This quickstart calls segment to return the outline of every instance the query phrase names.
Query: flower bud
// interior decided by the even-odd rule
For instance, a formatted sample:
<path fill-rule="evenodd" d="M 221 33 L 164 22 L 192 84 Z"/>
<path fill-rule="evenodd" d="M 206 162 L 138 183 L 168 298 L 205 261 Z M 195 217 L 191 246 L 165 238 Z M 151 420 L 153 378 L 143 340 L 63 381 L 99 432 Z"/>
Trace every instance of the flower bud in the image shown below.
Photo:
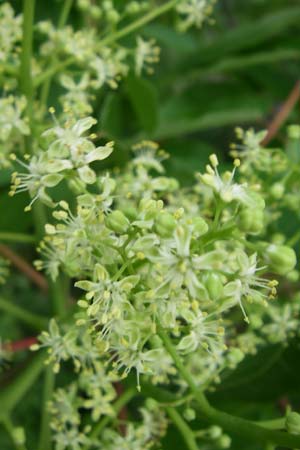
<path fill-rule="evenodd" d="M 217 300 L 222 297 L 224 289 L 223 288 L 223 283 L 222 283 L 220 275 L 216 273 L 212 272 L 209 272 L 205 277 L 205 285 L 209 294 L 211 300 Z"/>
<path fill-rule="evenodd" d="M 127 232 L 130 223 L 129 221 L 123 213 L 122 211 L 116 210 L 109 214 L 106 218 L 105 222 L 107 227 L 116 232 L 116 233 L 123 234 Z"/>
<path fill-rule="evenodd" d="M 279 199 L 283 196 L 285 188 L 283 184 L 278 182 L 276 183 L 275 183 L 271 186 L 270 191 L 271 196 L 275 199 Z"/>
<path fill-rule="evenodd" d="M 222 430 L 219 426 L 215 425 L 212 425 L 208 430 L 208 434 L 209 438 L 214 440 L 220 438 L 222 435 Z"/>
<path fill-rule="evenodd" d="M 196 418 L 196 414 L 194 409 L 190 408 L 186 408 L 183 413 L 184 418 L 188 421 L 192 421 Z"/>
<path fill-rule="evenodd" d="M 283 245 L 278 245 L 272 244 L 266 248 L 266 258 L 269 264 L 271 269 L 275 272 L 281 275 L 284 275 L 293 270 L 297 262 L 296 255 L 293 249 L 287 246 Z"/>
<path fill-rule="evenodd" d="M 286 417 L 286 428 L 289 433 L 296 434 L 300 434 L 300 414 L 297 413 L 292 411 L 293 412 L 289 412 Z"/>
<path fill-rule="evenodd" d="M 136 14 L 140 12 L 141 8 L 138 1 L 132 1 L 126 6 L 126 10 L 128 14 Z"/>
<path fill-rule="evenodd" d="M 288 135 L 290 139 L 300 139 L 300 126 L 298 125 L 290 125 L 287 129 Z"/>
<path fill-rule="evenodd" d="M 155 227 L 156 231 L 160 236 L 165 237 L 170 237 L 172 234 L 176 226 L 176 221 L 172 214 L 166 212 L 162 212 L 156 216 Z"/>
<path fill-rule="evenodd" d="M 263 218 L 264 220 L 264 214 L 263 210 L 259 208 L 255 209 L 250 209 L 246 208 L 241 211 L 241 212 L 238 217 L 238 225 L 241 230 L 248 233 L 256 234 L 260 232 L 262 230 L 264 223 Z"/>
<path fill-rule="evenodd" d="M 219 438 L 217 442 L 220 448 L 222 449 L 226 449 L 230 448 L 231 444 L 231 439 L 228 435 L 224 434 Z"/>
<path fill-rule="evenodd" d="M 12 436 L 15 443 L 16 444 L 22 446 L 25 444 L 25 433 L 23 428 L 21 427 L 14 427 L 12 431 Z"/>
<path fill-rule="evenodd" d="M 208 232 L 208 226 L 206 222 L 203 218 L 199 217 L 193 218 L 194 232 L 197 236 L 201 236 Z"/>
<path fill-rule="evenodd" d="M 227 357 L 228 357 L 229 366 L 230 368 L 234 368 L 244 359 L 245 355 L 239 348 L 232 348 L 228 353 Z"/>

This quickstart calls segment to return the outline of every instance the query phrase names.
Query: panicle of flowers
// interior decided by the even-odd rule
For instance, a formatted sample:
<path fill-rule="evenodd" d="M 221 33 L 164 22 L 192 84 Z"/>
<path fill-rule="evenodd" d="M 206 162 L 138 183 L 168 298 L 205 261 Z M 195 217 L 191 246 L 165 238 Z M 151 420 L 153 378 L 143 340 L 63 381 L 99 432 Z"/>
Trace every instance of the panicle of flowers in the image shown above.
<path fill-rule="evenodd" d="M 226 355 L 234 350 L 225 343 L 227 331 L 224 316 L 231 308 L 239 306 L 248 322 L 244 302 L 267 306 L 267 300 L 275 298 L 277 281 L 264 278 L 261 252 L 270 257 L 266 263 L 277 273 L 278 253 L 261 243 L 257 246 L 258 252 L 250 252 L 242 245 L 246 233 L 240 226 L 238 214 L 231 222 L 228 236 L 218 238 L 214 222 L 209 215 L 203 218 L 200 204 L 195 203 L 195 194 L 186 197 L 194 204 L 186 211 L 177 202 L 183 197 L 178 186 L 172 188 L 179 196 L 170 195 L 171 178 L 161 176 L 164 170 L 161 162 L 165 155 L 155 143 L 145 141 L 134 147 L 135 157 L 123 172 L 99 177 L 97 183 L 100 193 L 87 193 L 77 196 L 77 207 L 73 213 L 66 202 L 61 202 L 53 214 L 58 224 L 46 224 L 46 236 L 40 247 L 44 260 L 36 262 L 38 268 L 44 267 L 55 279 L 61 266 L 69 275 L 80 279 L 74 284 L 86 293 L 78 302 L 80 310 L 77 316 L 77 324 L 90 330 L 92 341 L 98 343 L 98 351 L 117 377 L 127 376 L 132 369 L 136 371 L 138 388 L 140 374 L 149 377 L 154 383 L 165 382 L 176 376 L 176 370 L 156 334 L 157 320 L 172 333 L 177 350 L 183 355 L 196 354 L 207 363 L 202 379 L 212 377 L 213 369 L 219 371 L 227 364 L 235 365 Z M 240 192 L 240 185 L 234 182 L 230 173 L 230 184 L 218 174 L 216 158 L 213 154 L 206 184 L 197 187 L 212 187 L 226 215 L 226 207 L 233 199 L 243 210 L 245 197 L 231 192 Z M 67 133 L 58 126 L 54 131 L 60 155 L 73 147 L 74 129 Z M 290 270 L 295 264 L 295 260 L 285 248 L 285 266 Z M 254 199 L 251 189 L 242 185 L 241 192 L 245 189 L 247 207 Z M 259 207 L 264 203 L 258 198 Z"/>

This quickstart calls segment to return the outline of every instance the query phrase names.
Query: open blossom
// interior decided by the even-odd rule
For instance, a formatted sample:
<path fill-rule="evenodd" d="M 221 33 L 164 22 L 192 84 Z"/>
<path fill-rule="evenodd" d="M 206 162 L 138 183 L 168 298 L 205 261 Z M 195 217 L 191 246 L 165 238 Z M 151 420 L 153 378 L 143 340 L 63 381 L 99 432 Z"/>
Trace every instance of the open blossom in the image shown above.
<path fill-rule="evenodd" d="M 276 287 L 279 283 L 275 280 L 269 280 L 258 275 L 258 272 L 262 271 L 263 268 L 257 267 L 257 254 L 255 253 L 249 256 L 243 251 L 236 251 L 236 259 L 233 265 L 230 269 L 238 272 L 238 276 L 236 280 L 230 282 L 225 286 L 224 291 L 225 296 L 232 300 L 234 304 L 239 304 L 243 312 L 245 320 L 248 321 L 247 315 L 243 306 L 242 300 L 266 304 L 266 300 L 275 298 L 277 292 Z"/>
<path fill-rule="evenodd" d="M 241 184 L 234 182 L 234 179 L 236 168 L 240 166 L 240 162 L 237 158 L 234 162 L 234 169 L 230 172 L 228 171 L 221 175 L 219 174 L 218 167 L 218 161 L 216 155 L 211 155 L 210 158 L 211 165 L 206 165 L 206 173 L 197 175 L 202 183 L 211 188 L 225 203 L 229 203 L 233 201 L 239 202 L 247 207 L 263 209 L 264 207 L 264 201 L 259 195 L 249 189 L 248 185 L 245 183 Z"/>
<path fill-rule="evenodd" d="M 135 71 L 138 76 L 142 76 L 141 75 L 144 69 L 149 74 L 153 73 L 152 65 L 159 62 L 160 48 L 155 44 L 155 40 L 152 39 L 147 41 L 142 38 L 143 37 L 137 36 L 137 44 L 135 52 Z"/>
<path fill-rule="evenodd" d="M 192 26 L 197 26 L 195 27 L 200 28 L 207 19 L 212 12 L 212 6 L 215 1 L 209 0 L 181 0 L 177 6 L 176 9 L 180 17 L 179 28 L 181 31 L 185 31 Z"/>

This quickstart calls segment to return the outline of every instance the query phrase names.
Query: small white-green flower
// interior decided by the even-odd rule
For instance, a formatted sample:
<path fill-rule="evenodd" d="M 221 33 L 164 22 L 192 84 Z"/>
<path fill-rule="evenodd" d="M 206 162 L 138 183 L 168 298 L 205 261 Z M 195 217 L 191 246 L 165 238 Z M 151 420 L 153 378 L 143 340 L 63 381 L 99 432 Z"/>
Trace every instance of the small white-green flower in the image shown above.
<path fill-rule="evenodd" d="M 209 0 L 181 0 L 176 7 L 176 9 L 180 16 L 179 28 L 181 31 L 185 31 L 192 26 L 196 26 L 197 28 L 201 28 L 203 24 L 207 19 L 212 12 L 212 6 L 215 1 Z"/>
<path fill-rule="evenodd" d="M 199 180 L 214 191 L 220 198 L 223 202 L 228 203 L 235 201 L 239 202 L 247 207 L 264 209 L 264 201 L 257 193 L 250 191 L 246 183 L 241 184 L 233 182 L 236 169 L 240 165 L 240 161 L 237 158 L 234 162 L 234 168 L 231 172 L 227 171 L 221 176 L 218 170 L 218 161 L 216 155 L 211 155 L 210 158 L 211 165 L 207 165 L 205 174 L 199 174 Z"/>
<path fill-rule="evenodd" d="M 156 44 L 155 40 L 152 39 L 147 41 L 142 38 L 143 37 L 137 36 L 137 43 L 135 53 L 135 71 L 138 76 L 142 76 L 141 75 L 144 69 L 148 74 L 152 74 L 153 70 L 152 65 L 159 62 L 160 48 Z"/>

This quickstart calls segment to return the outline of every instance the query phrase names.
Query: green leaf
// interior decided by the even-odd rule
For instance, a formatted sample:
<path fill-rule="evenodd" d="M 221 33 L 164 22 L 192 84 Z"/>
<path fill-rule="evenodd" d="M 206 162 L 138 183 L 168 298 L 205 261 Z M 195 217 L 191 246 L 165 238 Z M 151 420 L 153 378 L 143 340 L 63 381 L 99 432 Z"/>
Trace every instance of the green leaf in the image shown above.
<path fill-rule="evenodd" d="M 114 137 L 118 137 L 122 134 L 123 126 L 123 115 L 122 98 L 118 93 L 112 92 L 106 96 L 101 115 L 100 120 L 101 129 L 110 136 Z"/>
<path fill-rule="evenodd" d="M 177 137 L 181 135 L 224 126 L 240 124 L 248 122 L 256 121 L 262 118 L 262 112 L 260 108 L 248 107 L 242 108 L 241 108 L 216 111 L 205 114 L 198 117 L 177 119 L 173 121 L 161 123 L 154 135 L 154 139 L 160 140 L 161 139 L 167 139 Z"/>
<path fill-rule="evenodd" d="M 129 75 L 125 82 L 125 90 L 131 103 L 133 109 L 136 115 L 136 117 L 141 127 L 146 131 L 150 131 L 154 130 L 157 124 L 158 120 L 158 98 L 156 90 L 151 82 L 145 79 L 137 77 L 133 75 Z"/>
<path fill-rule="evenodd" d="M 213 76 L 218 73 L 234 72 L 247 70 L 252 67 L 263 66 L 287 60 L 295 60 L 299 62 L 300 56 L 300 51 L 296 49 L 279 49 L 277 50 L 264 52 L 259 52 L 244 56 L 240 55 L 235 57 L 229 57 L 207 68 L 201 68 L 195 69 L 181 75 L 176 81 L 182 83 L 183 86 L 190 87 L 192 82 L 198 82 L 199 80 Z M 168 76 L 165 82 L 166 84 L 168 81 Z"/>
<path fill-rule="evenodd" d="M 261 44 L 288 29 L 293 25 L 298 25 L 300 17 L 300 7 L 289 7 L 274 13 L 267 14 L 261 18 L 254 21 L 249 21 L 226 32 L 222 31 L 221 35 L 209 43 L 199 44 L 197 54 L 194 54 L 198 66 L 201 62 L 216 60 L 221 57 L 222 58 L 227 54 L 255 47 Z M 191 56 L 189 56 L 189 61 L 191 60 Z"/>

